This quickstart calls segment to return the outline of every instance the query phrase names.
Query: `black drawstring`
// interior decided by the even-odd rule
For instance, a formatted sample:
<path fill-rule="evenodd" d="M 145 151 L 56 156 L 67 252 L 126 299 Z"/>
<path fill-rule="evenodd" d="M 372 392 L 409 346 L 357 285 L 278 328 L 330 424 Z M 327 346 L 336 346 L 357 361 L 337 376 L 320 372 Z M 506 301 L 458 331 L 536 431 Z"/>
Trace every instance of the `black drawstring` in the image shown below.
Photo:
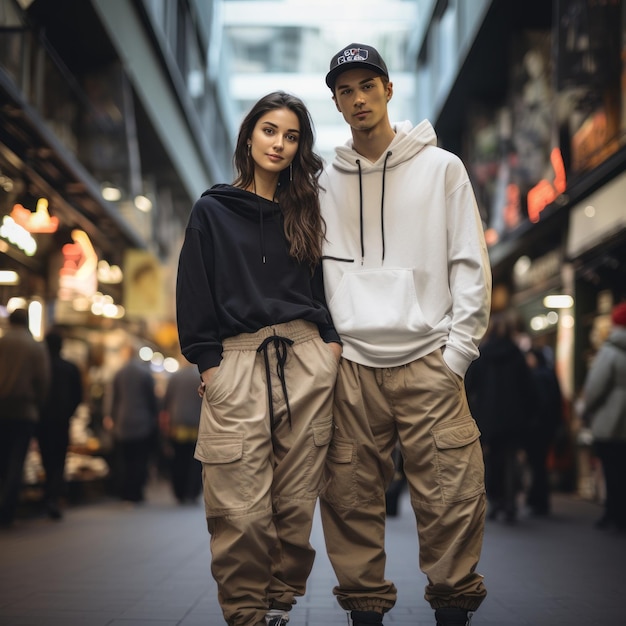
<path fill-rule="evenodd" d="M 363 215 L 363 204 L 362 181 L 362 177 L 361 164 L 359 159 L 357 159 L 356 163 L 358 167 L 359 181 L 359 200 L 360 222 L 360 234 L 361 256 L 361 265 L 363 265 L 364 259 L 364 238 Z"/>
<path fill-rule="evenodd" d="M 277 363 L 277 375 L 281 383 L 285 401 L 289 423 L 291 427 L 291 414 L 285 378 L 284 368 L 287 358 L 287 348 L 294 344 L 293 340 L 277 335 L 266 338 L 257 349 L 258 353 L 263 353 L 266 372 L 270 419 L 271 430 L 273 431 L 276 424 L 274 413 L 272 393 L 271 376 L 268 351 L 268 345 L 273 344 L 275 351 Z"/>
<path fill-rule="evenodd" d="M 256 181 L 257 180 L 253 179 L 252 184 L 253 192 L 256 196 L 257 204 L 259 211 L 260 239 L 260 243 L 262 262 L 264 265 L 266 262 L 265 248 L 264 241 L 264 222 L 262 205 L 258 194 L 256 194 Z M 250 149 L 250 146 L 247 147 Z"/>
<path fill-rule="evenodd" d="M 384 205 L 385 183 L 385 178 L 386 172 L 387 162 L 392 153 L 391 151 L 388 151 L 385 158 L 383 167 L 382 180 L 381 203 L 381 227 L 382 249 L 382 261 L 384 261 L 385 255 L 385 245 L 384 222 Z"/>
<path fill-rule="evenodd" d="M 359 206 L 360 228 L 361 262 L 363 266 L 365 253 L 364 248 L 364 235 L 363 212 L 362 172 L 360 159 L 356 159 L 356 164 L 358 168 L 359 184 Z M 387 162 L 392 153 L 390 150 L 386 154 L 383 166 L 382 177 L 381 203 L 380 207 L 381 219 L 382 259 L 383 262 L 385 258 L 385 244 L 384 221 L 384 206 L 385 182 Z"/>
<path fill-rule="evenodd" d="M 262 263 L 264 264 L 266 263 L 266 259 L 264 241 L 264 222 L 262 205 L 257 195 L 257 202 L 259 210 L 260 235 L 260 245 L 261 249 Z"/>

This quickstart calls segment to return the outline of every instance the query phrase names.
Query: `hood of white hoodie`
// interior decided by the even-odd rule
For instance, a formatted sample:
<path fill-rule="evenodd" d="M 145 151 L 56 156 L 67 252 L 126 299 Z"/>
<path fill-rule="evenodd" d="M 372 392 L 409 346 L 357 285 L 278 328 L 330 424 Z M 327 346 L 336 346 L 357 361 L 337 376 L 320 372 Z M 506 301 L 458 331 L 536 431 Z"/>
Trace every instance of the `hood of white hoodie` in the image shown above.
<path fill-rule="evenodd" d="M 336 156 L 331 166 L 343 174 L 357 175 L 359 182 L 359 208 L 361 251 L 361 260 L 365 255 L 363 216 L 363 197 L 362 178 L 372 175 L 377 176 L 380 171 L 381 182 L 381 189 L 380 204 L 382 252 L 382 260 L 384 260 L 385 250 L 384 217 L 385 184 L 387 173 L 395 168 L 409 161 L 419 153 L 426 145 L 436 146 L 437 139 L 434 129 L 428 120 L 424 120 L 414 127 L 410 121 L 399 122 L 393 125 L 395 136 L 387 148 L 376 161 L 372 162 L 355 151 L 352 139 L 344 145 L 336 148 Z"/>
<path fill-rule="evenodd" d="M 393 125 L 396 135 L 384 153 L 373 163 L 360 155 L 354 150 L 352 138 L 346 144 L 335 149 L 336 154 L 332 164 L 337 169 L 347 172 L 358 173 L 359 165 L 362 171 L 373 171 L 392 168 L 410 159 L 427 145 L 437 145 L 437 139 L 434 129 L 428 120 L 424 120 L 415 127 L 408 121 L 399 122 Z"/>

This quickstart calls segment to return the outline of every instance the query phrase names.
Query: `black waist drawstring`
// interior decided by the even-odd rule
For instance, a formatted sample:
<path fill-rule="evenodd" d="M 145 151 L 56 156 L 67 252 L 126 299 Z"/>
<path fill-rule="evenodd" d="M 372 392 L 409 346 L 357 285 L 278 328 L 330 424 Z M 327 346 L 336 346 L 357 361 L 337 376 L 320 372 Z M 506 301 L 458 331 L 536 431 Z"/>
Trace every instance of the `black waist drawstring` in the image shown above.
<path fill-rule="evenodd" d="M 287 358 L 287 348 L 295 343 L 291 339 L 276 335 L 266 338 L 257 349 L 257 353 L 263 353 L 266 372 L 270 419 L 271 430 L 273 431 L 276 423 L 274 412 L 272 393 L 271 376 L 268 349 L 270 344 L 274 346 L 275 350 L 277 365 L 277 376 L 281 383 L 282 390 L 284 395 L 288 419 L 291 427 L 291 414 L 285 378 L 284 368 Z"/>

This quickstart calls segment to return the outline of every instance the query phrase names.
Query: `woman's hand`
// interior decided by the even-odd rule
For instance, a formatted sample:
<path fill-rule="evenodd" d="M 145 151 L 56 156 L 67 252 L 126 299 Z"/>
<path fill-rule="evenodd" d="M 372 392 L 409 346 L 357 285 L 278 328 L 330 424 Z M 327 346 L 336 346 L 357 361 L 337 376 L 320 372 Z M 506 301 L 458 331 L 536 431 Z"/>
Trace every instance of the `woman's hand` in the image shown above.
<path fill-rule="evenodd" d="M 201 373 L 201 382 L 197 390 L 200 397 L 203 397 L 206 387 L 206 386 L 210 381 L 217 369 L 219 369 L 219 365 L 215 367 L 209 368 Z"/>
<path fill-rule="evenodd" d="M 336 342 L 329 342 L 328 345 L 332 351 L 337 361 L 339 361 L 341 357 L 342 353 L 342 349 L 343 349 L 341 344 Z"/>

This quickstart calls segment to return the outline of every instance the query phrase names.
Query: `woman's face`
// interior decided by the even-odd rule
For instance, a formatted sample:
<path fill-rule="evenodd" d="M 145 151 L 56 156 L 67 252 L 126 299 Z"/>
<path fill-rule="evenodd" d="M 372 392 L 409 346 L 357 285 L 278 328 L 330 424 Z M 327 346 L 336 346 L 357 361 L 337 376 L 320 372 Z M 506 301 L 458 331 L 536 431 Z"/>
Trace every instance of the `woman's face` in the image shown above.
<path fill-rule="evenodd" d="M 277 175 L 291 164 L 297 152 L 300 136 L 300 125 L 297 115 L 289 109 L 281 108 L 267 112 L 260 117 L 255 126 L 252 135 L 249 140 L 250 152 L 255 165 L 255 171 L 262 170 L 269 173 Z"/>

